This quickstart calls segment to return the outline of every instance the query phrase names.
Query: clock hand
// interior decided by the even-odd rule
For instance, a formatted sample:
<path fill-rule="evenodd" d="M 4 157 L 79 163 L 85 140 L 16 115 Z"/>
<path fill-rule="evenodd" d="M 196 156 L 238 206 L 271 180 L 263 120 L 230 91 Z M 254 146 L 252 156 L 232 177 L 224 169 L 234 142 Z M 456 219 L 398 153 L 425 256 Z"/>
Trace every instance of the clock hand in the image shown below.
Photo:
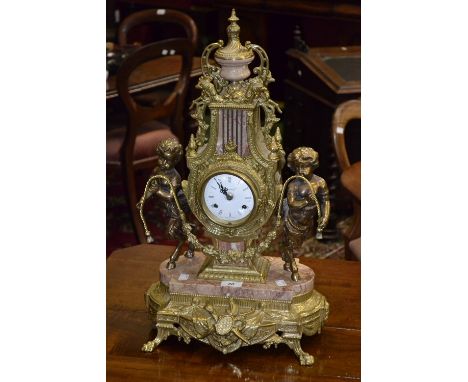
<path fill-rule="evenodd" d="M 228 189 L 221 184 L 223 183 L 219 182 L 215 177 L 215 180 L 217 183 L 220 189 L 220 192 L 225 195 L 227 194 Z"/>
<path fill-rule="evenodd" d="M 220 182 L 215 178 L 214 178 L 216 182 L 217 183 L 221 193 L 225 194 L 226 191 L 225 191 L 223 186 L 221 182 Z"/>
<path fill-rule="evenodd" d="M 220 189 L 220 192 L 225 195 L 227 200 L 232 200 L 233 198 L 233 197 L 232 193 L 228 192 L 228 188 L 223 186 L 221 182 L 220 182 L 215 178 L 214 178 L 218 185 Z"/>
<path fill-rule="evenodd" d="M 221 185 L 221 192 L 225 195 L 227 200 L 231 200 L 233 199 L 233 195 L 232 193 L 228 191 L 228 188 Z"/>

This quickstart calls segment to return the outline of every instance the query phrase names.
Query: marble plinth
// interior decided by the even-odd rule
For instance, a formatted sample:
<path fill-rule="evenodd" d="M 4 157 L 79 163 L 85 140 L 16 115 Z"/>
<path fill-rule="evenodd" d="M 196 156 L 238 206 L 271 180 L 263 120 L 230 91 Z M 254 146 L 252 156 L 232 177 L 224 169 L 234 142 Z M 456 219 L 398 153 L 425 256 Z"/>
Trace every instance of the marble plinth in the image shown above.
<path fill-rule="evenodd" d="M 259 300 L 269 300 L 290 301 L 296 296 L 302 295 L 313 290 L 314 286 L 314 279 L 315 275 L 312 269 L 298 262 L 300 281 L 292 281 L 290 277 L 291 274 L 283 269 L 283 261 L 277 257 L 263 257 L 271 263 L 267 279 L 265 283 L 242 282 L 242 287 L 239 287 L 239 281 L 234 282 L 232 286 L 227 286 L 225 282 L 232 281 L 227 279 L 223 281 L 198 279 L 197 276 L 205 260 L 205 256 L 201 252 L 196 252 L 193 258 L 180 257 L 178 261 L 175 269 L 169 270 L 166 268 L 167 260 L 162 263 L 160 267 L 160 281 L 167 286 L 169 293 L 174 293 L 188 295 L 198 295 L 243 298 Z"/>

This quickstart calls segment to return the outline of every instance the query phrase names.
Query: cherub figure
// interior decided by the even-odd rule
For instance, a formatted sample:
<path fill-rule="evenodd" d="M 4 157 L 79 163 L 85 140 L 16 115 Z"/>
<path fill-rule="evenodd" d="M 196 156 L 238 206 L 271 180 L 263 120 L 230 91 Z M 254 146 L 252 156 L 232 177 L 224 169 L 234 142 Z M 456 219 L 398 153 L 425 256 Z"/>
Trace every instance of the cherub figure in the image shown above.
<path fill-rule="evenodd" d="M 158 179 L 152 182 L 147 192 L 140 201 L 140 204 L 154 195 L 163 206 L 168 221 L 166 231 L 167 236 L 171 239 L 179 241 L 176 248 L 170 257 L 166 267 L 169 269 L 174 269 L 183 244 L 187 239 L 183 231 L 182 222 L 169 185 L 164 179 Z M 169 179 L 176 193 L 181 207 L 187 216 L 190 212 L 187 201 L 181 187 L 181 177 L 175 167 L 182 157 L 183 153 L 182 145 L 175 138 L 170 138 L 162 141 L 156 146 L 157 164 L 153 171 L 153 175 L 164 175 Z M 189 243 L 188 251 L 186 251 L 185 256 L 191 259 L 194 255 L 194 249 L 193 244 Z"/>
<path fill-rule="evenodd" d="M 213 101 L 220 102 L 222 101 L 222 97 L 220 96 L 216 90 L 215 86 L 212 82 L 212 78 L 208 76 L 201 76 L 196 86 L 195 87 L 199 89 L 201 89 L 201 97 L 205 102 L 208 101 Z"/>
<path fill-rule="evenodd" d="M 269 71 L 265 81 L 261 76 L 254 77 L 249 80 L 249 87 L 247 91 L 247 96 L 250 97 L 257 102 L 258 106 L 262 108 L 265 114 L 265 123 L 262 127 L 266 136 L 270 136 L 270 131 L 274 124 L 280 120 L 276 116 L 275 112 L 282 113 L 282 112 L 277 103 L 270 99 L 270 94 L 267 88 L 266 84 L 274 81 Z"/>
<path fill-rule="evenodd" d="M 298 175 L 305 177 L 309 183 L 299 178 L 293 179 L 289 184 L 287 190 L 287 196 L 283 202 L 284 229 L 283 232 L 283 247 L 282 258 L 285 262 L 284 269 L 291 272 L 291 278 L 295 281 L 299 280 L 298 268 L 294 258 L 294 252 L 300 248 L 304 240 L 315 234 L 319 237 L 328 222 L 330 209 L 329 195 L 327 185 L 324 179 L 312 173 L 319 166 L 318 153 L 311 148 L 307 147 L 299 147 L 289 154 L 287 161 L 288 167 Z M 318 207 L 320 210 L 320 218 L 317 224 L 319 214 Z"/>
<path fill-rule="evenodd" d="M 273 116 L 276 110 L 280 113 L 282 112 L 277 103 L 270 99 L 270 94 L 268 89 L 263 81 L 261 77 L 257 76 L 249 80 L 250 87 L 249 92 L 253 98 L 258 100 L 260 106 L 263 106 L 265 110 L 266 108 Z M 267 81 L 268 83 L 273 81 Z"/>
<path fill-rule="evenodd" d="M 193 110 L 190 115 L 193 118 L 198 122 L 198 130 L 196 136 L 196 141 L 199 146 L 205 144 L 208 139 L 208 135 L 209 123 L 206 122 L 205 117 L 205 113 L 208 103 L 213 101 L 218 102 L 222 102 L 222 97 L 218 93 L 211 77 L 207 75 L 204 75 L 199 78 L 196 88 L 201 90 L 201 95 L 197 99 L 193 100 L 189 109 Z"/>

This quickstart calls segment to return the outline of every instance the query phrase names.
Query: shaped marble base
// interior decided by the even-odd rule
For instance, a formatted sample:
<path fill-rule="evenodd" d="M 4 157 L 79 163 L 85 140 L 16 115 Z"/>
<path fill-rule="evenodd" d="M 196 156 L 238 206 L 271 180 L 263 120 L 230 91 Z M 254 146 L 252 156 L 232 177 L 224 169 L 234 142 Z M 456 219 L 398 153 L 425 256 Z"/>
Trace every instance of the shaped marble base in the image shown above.
<path fill-rule="evenodd" d="M 261 343 L 265 349 L 284 343 L 294 351 L 302 365 L 312 365 L 315 359 L 301 349 L 300 340 L 303 335 L 313 335 L 320 332 L 324 322 L 328 318 L 329 306 L 325 298 L 314 289 L 314 273 L 309 267 L 299 264 L 300 281 L 294 282 L 289 277 L 289 273 L 282 269 L 282 259 L 271 257 L 265 258 L 271 263 L 268 277 L 265 283 L 235 282 L 228 280 L 219 281 L 198 279 L 197 276 L 204 260 L 204 256 L 197 252 L 192 259 L 180 258 L 175 269 L 167 270 L 165 261 L 160 266 L 160 282 L 154 283 L 145 294 L 147 308 L 158 332 L 156 338 L 146 343 L 141 350 L 150 352 L 170 335 L 174 335 L 188 343 L 193 339 L 203 342 L 226 354 L 243 347 Z"/>
<path fill-rule="evenodd" d="M 315 275 L 312 269 L 299 263 L 298 265 L 300 280 L 295 282 L 290 279 L 290 272 L 283 270 L 283 262 L 281 258 L 277 257 L 262 257 L 270 263 L 270 268 L 265 283 L 243 282 L 227 279 L 223 282 L 219 280 L 209 280 L 199 279 L 198 275 L 205 261 L 205 257 L 201 252 L 196 252 L 193 258 L 180 257 L 178 261 L 175 269 L 169 270 L 166 267 L 167 260 L 162 263 L 160 267 L 160 278 L 161 282 L 168 286 L 170 293 L 174 293 L 196 295 L 219 296 L 265 300 L 272 300 L 291 301 L 295 296 L 304 294 L 311 291 L 314 287 L 314 279 Z M 228 281 L 234 281 L 234 286 L 230 286 L 226 285 Z"/>

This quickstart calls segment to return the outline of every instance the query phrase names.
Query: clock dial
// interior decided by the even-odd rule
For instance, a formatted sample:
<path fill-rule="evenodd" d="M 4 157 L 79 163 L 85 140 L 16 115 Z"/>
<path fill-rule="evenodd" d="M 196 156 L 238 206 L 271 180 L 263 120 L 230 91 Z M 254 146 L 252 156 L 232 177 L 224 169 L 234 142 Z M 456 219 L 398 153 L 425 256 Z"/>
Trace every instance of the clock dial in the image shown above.
<path fill-rule="evenodd" d="M 232 174 L 226 173 L 221 173 L 212 177 L 206 182 L 203 193 L 204 201 L 207 211 L 215 221 L 219 221 L 230 224 L 239 222 L 247 218 L 252 212 L 255 204 L 253 192 L 247 183 L 241 178 Z"/>

